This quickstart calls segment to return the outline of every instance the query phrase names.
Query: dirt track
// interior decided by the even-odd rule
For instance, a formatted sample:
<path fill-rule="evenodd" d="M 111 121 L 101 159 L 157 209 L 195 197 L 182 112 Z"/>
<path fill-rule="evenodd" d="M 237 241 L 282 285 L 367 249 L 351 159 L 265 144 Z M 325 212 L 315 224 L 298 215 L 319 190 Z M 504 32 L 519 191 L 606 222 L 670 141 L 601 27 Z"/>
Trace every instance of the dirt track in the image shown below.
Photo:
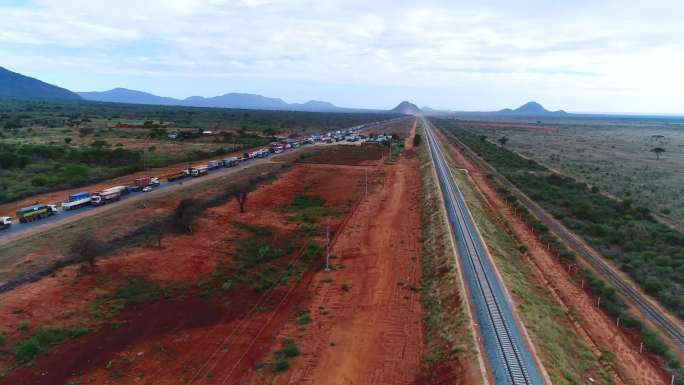
<path fill-rule="evenodd" d="M 616 383 L 647 385 L 661 385 L 668 384 L 663 372 L 647 356 L 638 354 L 638 348 L 603 312 L 596 308 L 594 300 L 572 280 L 562 264 L 538 240 L 525 223 L 514 214 L 487 182 L 486 175 L 452 146 L 448 146 L 451 156 L 468 171 L 471 178 L 483 194 L 493 210 L 503 215 L 517 237 L 528 246 L 530 256 L 541 282 L 545 284 L 554 297 L 563 306 L 580 316 L 581 322 L 576 322 L 578 335 L 583 338 L 596 354 L 605 351 L 616 353 L 617 358 L 615 366 L 621 378 Z"/>
<path fill-rule="evenodd" d="M 321 271 L 315 276 L 309 299 L 304 303 L 311 311 L 313 322 L 303 330 L 293 325 L 282 332 L 278 339 L 287 337 L 296 339 L 303 352 L 288 372 L 277 376 L 255 374 L 248 383 L 256 385 L 271 382 L 275 384 L 414 384 L 421 374 L 420 362 L 424 340 L 422 329 L 420 296 L 417 289 L 420 284 L 420 235 L 419 177 L 416 160 L 405 157 L 396 164 L 382 167 L 385 174 L 384 184 L 363 203 L 359 206 L 332 248 L 334 270 L 330 272 Z"/>

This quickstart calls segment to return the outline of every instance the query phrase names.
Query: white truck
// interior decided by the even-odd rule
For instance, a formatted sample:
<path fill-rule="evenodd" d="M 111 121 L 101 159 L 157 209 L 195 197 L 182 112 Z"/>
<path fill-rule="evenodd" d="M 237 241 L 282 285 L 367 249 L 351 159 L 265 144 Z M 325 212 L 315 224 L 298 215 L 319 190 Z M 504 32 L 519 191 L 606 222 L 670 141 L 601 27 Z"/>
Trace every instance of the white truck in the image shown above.
<path fill-rule="evenodd" d="M 121 196 L 127 188 L 126 186 L 115 186 L 117 187 L 112 187 L 101 191 L 97 194 L 92 196 L 91 200 L 91 204 L 97 206 L 103 205 L 112 202 L 119 200 Z"/>
<path fill-rule="evenodd" d="M 11 217 L 3 216 L 1 217 L 0 218 L 0 230 L 8 229 L 12 224 L 12 219 Z"/>
<path fill-rule="evenodd" d="M 200 166 L 202 167 L 192 168 L 191 171 L 191 176 L 193 177 L 197 177 L 208 174 L 208 167 L 206 166 Z"/>

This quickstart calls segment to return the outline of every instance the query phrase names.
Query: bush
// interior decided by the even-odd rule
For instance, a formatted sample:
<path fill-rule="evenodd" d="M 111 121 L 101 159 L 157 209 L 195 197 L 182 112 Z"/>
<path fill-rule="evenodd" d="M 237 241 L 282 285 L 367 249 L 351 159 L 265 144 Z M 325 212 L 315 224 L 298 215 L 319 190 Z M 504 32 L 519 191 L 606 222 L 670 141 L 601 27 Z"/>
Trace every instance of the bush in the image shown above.
<path fill-rule="evenodd" d="M 287 360 L 285 359 L 280 359 L 276 361 L 275 361 L 273 365 L 272 366 L 272 370 L 277 373 L 286 371 L 288 370 L 290 366 Z"/>

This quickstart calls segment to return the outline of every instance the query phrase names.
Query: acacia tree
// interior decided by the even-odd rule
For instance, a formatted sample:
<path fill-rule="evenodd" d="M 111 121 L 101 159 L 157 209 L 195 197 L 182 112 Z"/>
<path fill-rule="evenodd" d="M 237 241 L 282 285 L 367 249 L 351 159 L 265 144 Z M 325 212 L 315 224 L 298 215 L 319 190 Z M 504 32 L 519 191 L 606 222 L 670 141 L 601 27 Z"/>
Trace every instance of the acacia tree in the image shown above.
<path fill-rule="evenodd" d="M 497 140 L 500 144 L 502 147 L 506 147 L 505 146 L 508 141 L 508 138 L 504 136 L 502 137 Z"/>
<path fill-rule="evenodd" d="M 234 188 L 232 192 L 238 203 L 240 209 L 240 213 L 244 213 L 244 208 L 249 194 L 253 188 L 253 184 L 251 181 L 250 183 L 246 183 L 239 185 Z"/>
<path fill-rule="evenodd" d="M 656 154 L 657 160 L 659 160 L 661 154 L 667 151 L 663 148 L 659 147 L 656 147 L 650 150 L 650 151 Z"/>
<path fill-rule="evenodd" d="M 174 212 L 173 219 L 175 225 L 182 228 L 188 232 L 192 234 L 192 226 L 194 219 L 196 215 L 199 211 L 199 203 L 196 199 L 190 198 L 184 198 L 179 204 L 176 208 Z"/>
<path fill-rule="evenodd" d="M 80 235 L 71 245 L 68 251 L 72 261 L 77 263 L 86 262 L 90 265 L 91 269 L 95 267 L 96 258 L 101 255 L 106 251 L 106 244 L 103 242 L 90 232 L 87 232 Z"/>

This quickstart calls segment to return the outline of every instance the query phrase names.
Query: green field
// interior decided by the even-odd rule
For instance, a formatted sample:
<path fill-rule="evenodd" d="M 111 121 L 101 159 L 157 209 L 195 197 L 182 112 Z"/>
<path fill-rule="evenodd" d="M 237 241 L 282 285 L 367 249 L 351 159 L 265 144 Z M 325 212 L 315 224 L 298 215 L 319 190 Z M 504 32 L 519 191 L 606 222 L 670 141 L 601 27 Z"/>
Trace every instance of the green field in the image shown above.
<path fill-rule="evenodd" d="M 477 123 L 477 132 L 495 141 L 502 137 L 509 138 L 506 147 L 560 172 L 597 187 L 601 191 L 623 199 L 628 199 L 668 218 L 680 225 L 684 225 L 684 121 L 642 120 L 582 120 L 575 121 L 567 120 L 541 124 L 546 130 L 539 130 L 493 127 L 484 127 Z M 664 148 L 665 152 L 660 155 L 660 160 L 651 150 L 656 147 Z M 474 127 L 471 123 L 464 122 L 463 127 Z"/>
<path fill-rule="evenodd" d="M 139 171 L 147 167 L 156 167 L 217 156 L 245 148 L 265 145 L 279 137 L 289 137 L 314 132 L 338 129 L 389 118 L 387 114 L 355 114 L 244 110 L 230 109 L 154 106 L 88 102 L 51 102 L 0 100 L 0 203 L 9 202 L 39 193 L 81 186 L 102 180 Z M 175 139 L 168 138 L 171 133 L 178 134 Z"/>

